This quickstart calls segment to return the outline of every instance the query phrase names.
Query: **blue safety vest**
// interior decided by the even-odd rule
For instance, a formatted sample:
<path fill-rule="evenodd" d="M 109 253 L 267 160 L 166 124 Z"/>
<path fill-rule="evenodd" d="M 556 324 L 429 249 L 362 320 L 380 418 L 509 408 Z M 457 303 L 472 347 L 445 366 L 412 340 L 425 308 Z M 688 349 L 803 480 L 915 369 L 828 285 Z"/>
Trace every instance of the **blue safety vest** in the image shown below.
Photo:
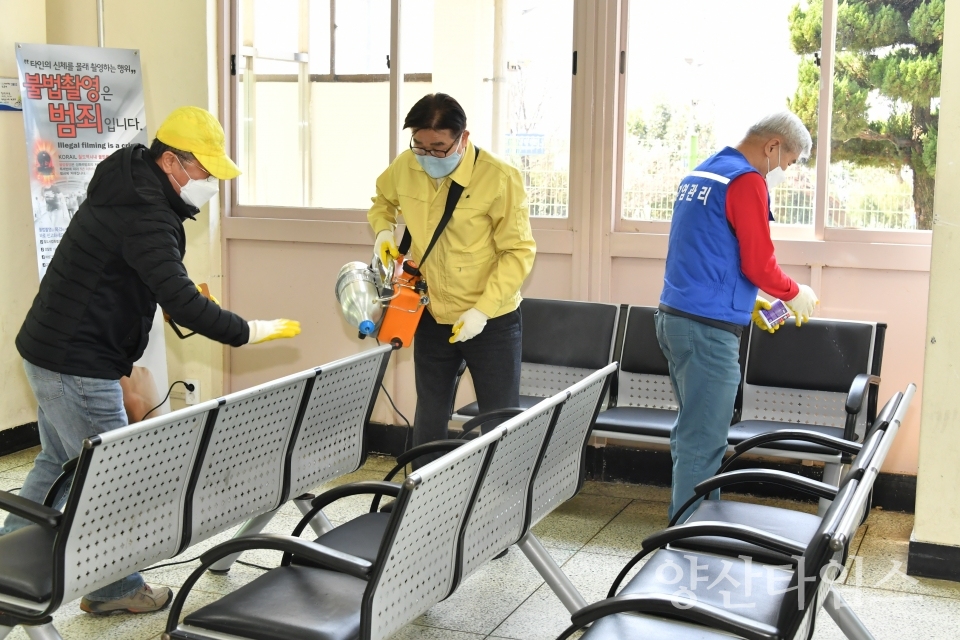
<path fill-rule="evenodd" d="M 703 162 L 681 182 L 674 205 L 668 248 L 664 285 L 660 300 L 661 304 L 689 314 L 740 325 L 748 325 L 759 289 L 742 274 L 738 241 L 726 218 L 726 196 L 729 183 L 739 176 L 749 172 L 759 173 L 738 150 L 727 147 Z"/>

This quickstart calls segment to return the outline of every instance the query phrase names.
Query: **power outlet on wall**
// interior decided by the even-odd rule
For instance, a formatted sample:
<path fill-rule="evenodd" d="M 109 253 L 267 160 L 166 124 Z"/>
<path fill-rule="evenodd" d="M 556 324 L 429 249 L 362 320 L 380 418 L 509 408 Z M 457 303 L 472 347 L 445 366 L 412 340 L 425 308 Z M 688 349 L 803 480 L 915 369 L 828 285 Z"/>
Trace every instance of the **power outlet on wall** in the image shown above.
<path fill-rule="evenodd" d="M 193 386 L 193 391 L 186 389 L 184 393 L 184 402 L 188 405 L 198 404 L 200 401 L 200 393 L 199 380 L 195 379 L 186 379 L 184 382 Z"/>

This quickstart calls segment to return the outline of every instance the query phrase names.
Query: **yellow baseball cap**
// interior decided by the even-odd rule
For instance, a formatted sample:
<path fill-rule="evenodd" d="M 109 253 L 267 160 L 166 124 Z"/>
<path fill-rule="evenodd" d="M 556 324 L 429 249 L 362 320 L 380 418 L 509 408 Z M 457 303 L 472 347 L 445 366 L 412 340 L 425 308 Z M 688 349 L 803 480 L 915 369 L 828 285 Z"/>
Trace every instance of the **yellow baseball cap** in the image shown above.
<path fill-rule="evenodd" d="M 220 180 L 230 180 L 240 175 L 241 171 L 233 161 L 226 155 L 224 131 L 215 117 L 207 110 L 192 106 L 187 106 L 176 109 L 168 116 L 157 132 L 156 137 L 165 144 L 176 149 L 192 153 L 209 173 Z"/>

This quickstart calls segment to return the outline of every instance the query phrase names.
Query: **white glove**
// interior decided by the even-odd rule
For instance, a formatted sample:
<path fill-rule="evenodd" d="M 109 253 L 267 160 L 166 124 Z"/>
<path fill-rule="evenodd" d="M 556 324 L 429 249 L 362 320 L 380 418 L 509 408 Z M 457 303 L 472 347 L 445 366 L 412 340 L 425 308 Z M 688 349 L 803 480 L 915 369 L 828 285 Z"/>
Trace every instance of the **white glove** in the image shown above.
<path fill-rule="evenodd" d="M 464 342 L 473 338 L 483 330 L 488 319 L 486 315 L 475 308 L 471 308 L 462 314 L 452 329 L 452 335 L 449 340 L 449 343 Z"/>
<path fill-rule="evenodd" d="M 801 326 L 803 322 L 808 322 L 810 315 L 814 312 L 815 308 L 819 303 L 819 300 L 810 286 L 801 284 L 797 296 L 790 300 L 785 302 L 786 306 L 793 312 L 796 322 L 796 326 Z"/>
<path fill-rule="evenodd" d="M 393 232 L 390 230 L 383 230 L 377 234 L 374 247 L 374 258 L 379 260 L 384 265 L 388 265 L 396 260 L 400 257 Z"/>
<path fill-rule="evenodd" d="M 291 338 L 301 333 L 300 322 L 286 319 L 278 319 L 276 320 L 256 320 L 248 321 L 249 331 L 249 335 L 248 344 L 255 344 L 271 340 L 282 338 Z"/>

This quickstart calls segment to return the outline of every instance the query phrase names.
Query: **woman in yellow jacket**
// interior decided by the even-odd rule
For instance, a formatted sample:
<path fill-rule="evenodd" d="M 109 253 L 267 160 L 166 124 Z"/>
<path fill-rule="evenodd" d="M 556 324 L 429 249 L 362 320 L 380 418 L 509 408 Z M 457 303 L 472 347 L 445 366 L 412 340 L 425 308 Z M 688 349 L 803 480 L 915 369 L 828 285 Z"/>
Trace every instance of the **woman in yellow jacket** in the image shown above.
<path fill-rule="evenodd" d="M 424 96 L 408 112 L 403 127 L 412 131 L 410 150 L 401 153 L 376 181 L 377 194 L 367 217 L 377 236 L 374 252 L 384 263 L 399 256 L 394 234 L 398 214 L 402 214 L 412 241 L 409 253 L 427 281 L 430 302 L 418 325 L 413 344 L 418 399 L 414 427 L 413 446 L 445 437 L 458 367 L 464 359 L 472 374 L 480 413 L 518 405 L 521 349 L 520 287 L 532 268 L 536 250 L 528 218 L 528 205 L 522 176 L 516 168 L 471 143 L 462 106 L 449 95 L 438 93 Z M 464 187 L 451 218 L 425 261 L 420 260 L 440 222 L 452 183 Z"/>

